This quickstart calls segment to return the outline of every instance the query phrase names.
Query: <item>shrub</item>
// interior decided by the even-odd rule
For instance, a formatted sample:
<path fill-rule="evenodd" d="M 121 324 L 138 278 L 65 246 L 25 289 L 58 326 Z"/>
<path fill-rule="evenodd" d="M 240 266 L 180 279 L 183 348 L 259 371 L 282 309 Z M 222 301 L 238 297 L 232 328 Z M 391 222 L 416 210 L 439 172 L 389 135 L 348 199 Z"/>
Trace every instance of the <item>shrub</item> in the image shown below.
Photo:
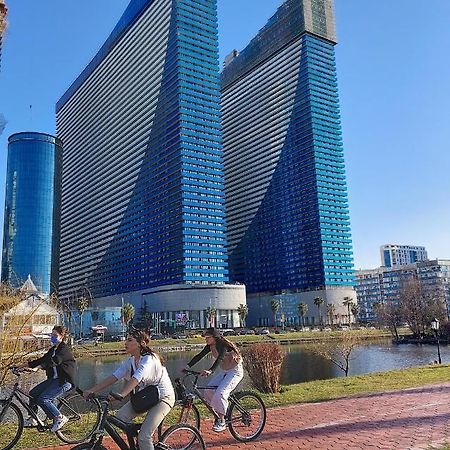
<path fill-rule="evenodd" d="M 255 388 L 264 393 L 275 393 L 279 392 L 280 386 L 280 380 L 281 370 L 285 354 L 280 345 L 273 343 L 257 343 L 251 345 L 243 350 L 244 365 Z"/>

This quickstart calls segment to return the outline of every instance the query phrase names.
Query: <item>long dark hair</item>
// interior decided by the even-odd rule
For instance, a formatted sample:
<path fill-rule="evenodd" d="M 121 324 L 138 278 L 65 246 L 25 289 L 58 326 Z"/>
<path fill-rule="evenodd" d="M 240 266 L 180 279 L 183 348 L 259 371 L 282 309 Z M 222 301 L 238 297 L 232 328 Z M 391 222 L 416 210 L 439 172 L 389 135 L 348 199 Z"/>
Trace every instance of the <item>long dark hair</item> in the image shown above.
<path fill-rule="evenodd" d="M 228 339 L 224 337 L 220 331 L 212 327 L 206 330 L 204 334 L 206 336 L 211 336 L 215 338 L 216 344 L 216 345 L 219 344 L 219 346 L 224 346 L 229 348 L 234 352 L 240 356 L 241 356 L 241 353 L 237 345 Z"/>
<path fill-rule="evenodd" d="M 145 330 L 132 327 L 128 334 L 133 337 L 137 341 L 140 346 L 141 350 L 140 349 L 141 356 L 148 355 L 156 356 L 163 364 L 163 358 L 156 352 L 150 347 L 150 334 Z"/>

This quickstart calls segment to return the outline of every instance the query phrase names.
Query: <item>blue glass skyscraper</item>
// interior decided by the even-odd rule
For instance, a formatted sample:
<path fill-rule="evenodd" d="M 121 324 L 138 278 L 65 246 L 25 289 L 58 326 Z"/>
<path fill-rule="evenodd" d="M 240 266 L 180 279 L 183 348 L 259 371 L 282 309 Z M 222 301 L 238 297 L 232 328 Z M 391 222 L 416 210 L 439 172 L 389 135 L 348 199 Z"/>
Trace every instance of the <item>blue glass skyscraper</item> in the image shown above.
<path fill-rule="evenodd" d="M 99 304 L 118 304 L 122 297 L 140 307 L 147 305 L 151 312 L 163 312 L 168 320 L 174 320 L 178 311 L 189 311 L 189 321 L 204 324 L 203 312 L 209 305 L 219 310 L 217 319 L 229 325 L 231 320 L 238 322 L 236 307 L 245 300 L 243 287 L 225 285 L 228 280 L 220 107 L 220 87 L 217 36 L 217 6 L 215 0 L 132 0 L 105 44 L 57 104 L 57 133 L 64 141 L 63 167 L 61 261 L 60 291 L 64 296 L 86 286 Z"/>
<path fill-rule="evenodd" d="M 48 134 L 25 132 L 10 135 L 8 149 L 2 263 L 2 281 L 19 288 L 30 275 L 37 288 L 46 293 L 57 291 L 59 255 L 61 182 L 62 144 L 60 140 Z"/>
<path fill-rule="evenodd" d="M 334 49 L 336 42 L 333 5 L 331 0 L 287 0 L 240 54 L 236 50 L 227 58 L 222 77 L 222 92 L 226 197 L 231 280 L 245 283 L 250 297 L 262 302 L 257 309 L 249 303 L 251 315 L 256 310 L 261 325 L 270 320 L 269 299 L 277 298 L 291 307 L 279 313 L 298 321 L 297 302 L 302 301 L 310 304 L 310 323 L 317 319 L 317 309 L 311 302 L 318 296 L 338 307 L 345 295 L 354 298 L 353 286 L 354 282 L 350 228 Z"/>

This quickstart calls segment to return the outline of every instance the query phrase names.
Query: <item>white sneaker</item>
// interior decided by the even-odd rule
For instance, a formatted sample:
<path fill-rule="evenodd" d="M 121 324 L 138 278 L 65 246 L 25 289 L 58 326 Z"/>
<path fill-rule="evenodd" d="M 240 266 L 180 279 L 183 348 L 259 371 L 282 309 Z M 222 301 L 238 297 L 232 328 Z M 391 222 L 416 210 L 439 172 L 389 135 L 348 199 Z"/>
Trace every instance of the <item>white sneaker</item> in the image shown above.
<path fill-rule="evenodd" d="M 221 432 L 226 430 L 226 425 L 225 421 L 217 420 L 212 428 L 214 432 Z"/>
<path fill-rule="evenodd" d="M 28 428 L 31 427 L 37 427 L 38 425 L 38 424 L 37 420 L 32 417 L 28 417 L 24 422 L 24 427 Z"/>
<path fill-rule="evenodd" d="M 55 432 L 59 430 L 67 423 L 69 419 L 65 416 L 63 415 L 59 417 L 54 419 L 53 425 L 50 430 L 51 432 Z"/>

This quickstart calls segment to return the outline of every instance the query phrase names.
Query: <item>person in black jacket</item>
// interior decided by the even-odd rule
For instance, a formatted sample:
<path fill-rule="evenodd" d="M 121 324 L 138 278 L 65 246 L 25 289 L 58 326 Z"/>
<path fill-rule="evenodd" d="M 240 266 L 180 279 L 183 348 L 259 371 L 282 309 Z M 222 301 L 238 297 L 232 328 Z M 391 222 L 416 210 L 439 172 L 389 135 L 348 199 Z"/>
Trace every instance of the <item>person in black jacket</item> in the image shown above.
<path fill-rule="evenodd" d="M 220 332 L 213 328 L 208 328 L 204 334 L 206 345 L 202 351 L 191 359 L 187 366 L 188 369 L 198 362 L 210 352 L 215 360 L 210 368 L 201 372 L 201 376 L 208 376 L 219 369 L 209 381 L 207 386 L 217 386 L 216 390 L 210 389 L 205 391 L 205 396 L 211 406 L 219 417 L 213 427 L 214 432 L 220 432 L 226 429 L 224 417 L 228 406 L 228 399 L 230 394 L 237 386 L 243 377 L 243 363 L 241 353 L 234 343 L 222 336 Z"/>
<path fill-rule="evenodd" d="M 55 326 L 52 331 L 51 338 L 52 347 L 43 356 L 19 367 L 23 369 L 29 369 L 35 371 L 40 368 L 46 371 L 47 379 L 30 390 L 30 407 L 37 412 L 38 404 L 42 408 L 49 418 L 54 420 L 50 431 L 55 432 L 62 428 L 69 419 L 61 414 L 55 405 L 53 401 L 75 386 L 76 364 L 74 357 L 69 348 L 64 341 L 68 330 L 62 326 Z M 25 425 L 30 427 L 37 426 L 36 420 L 30 417 L 26 420 Z"/>

